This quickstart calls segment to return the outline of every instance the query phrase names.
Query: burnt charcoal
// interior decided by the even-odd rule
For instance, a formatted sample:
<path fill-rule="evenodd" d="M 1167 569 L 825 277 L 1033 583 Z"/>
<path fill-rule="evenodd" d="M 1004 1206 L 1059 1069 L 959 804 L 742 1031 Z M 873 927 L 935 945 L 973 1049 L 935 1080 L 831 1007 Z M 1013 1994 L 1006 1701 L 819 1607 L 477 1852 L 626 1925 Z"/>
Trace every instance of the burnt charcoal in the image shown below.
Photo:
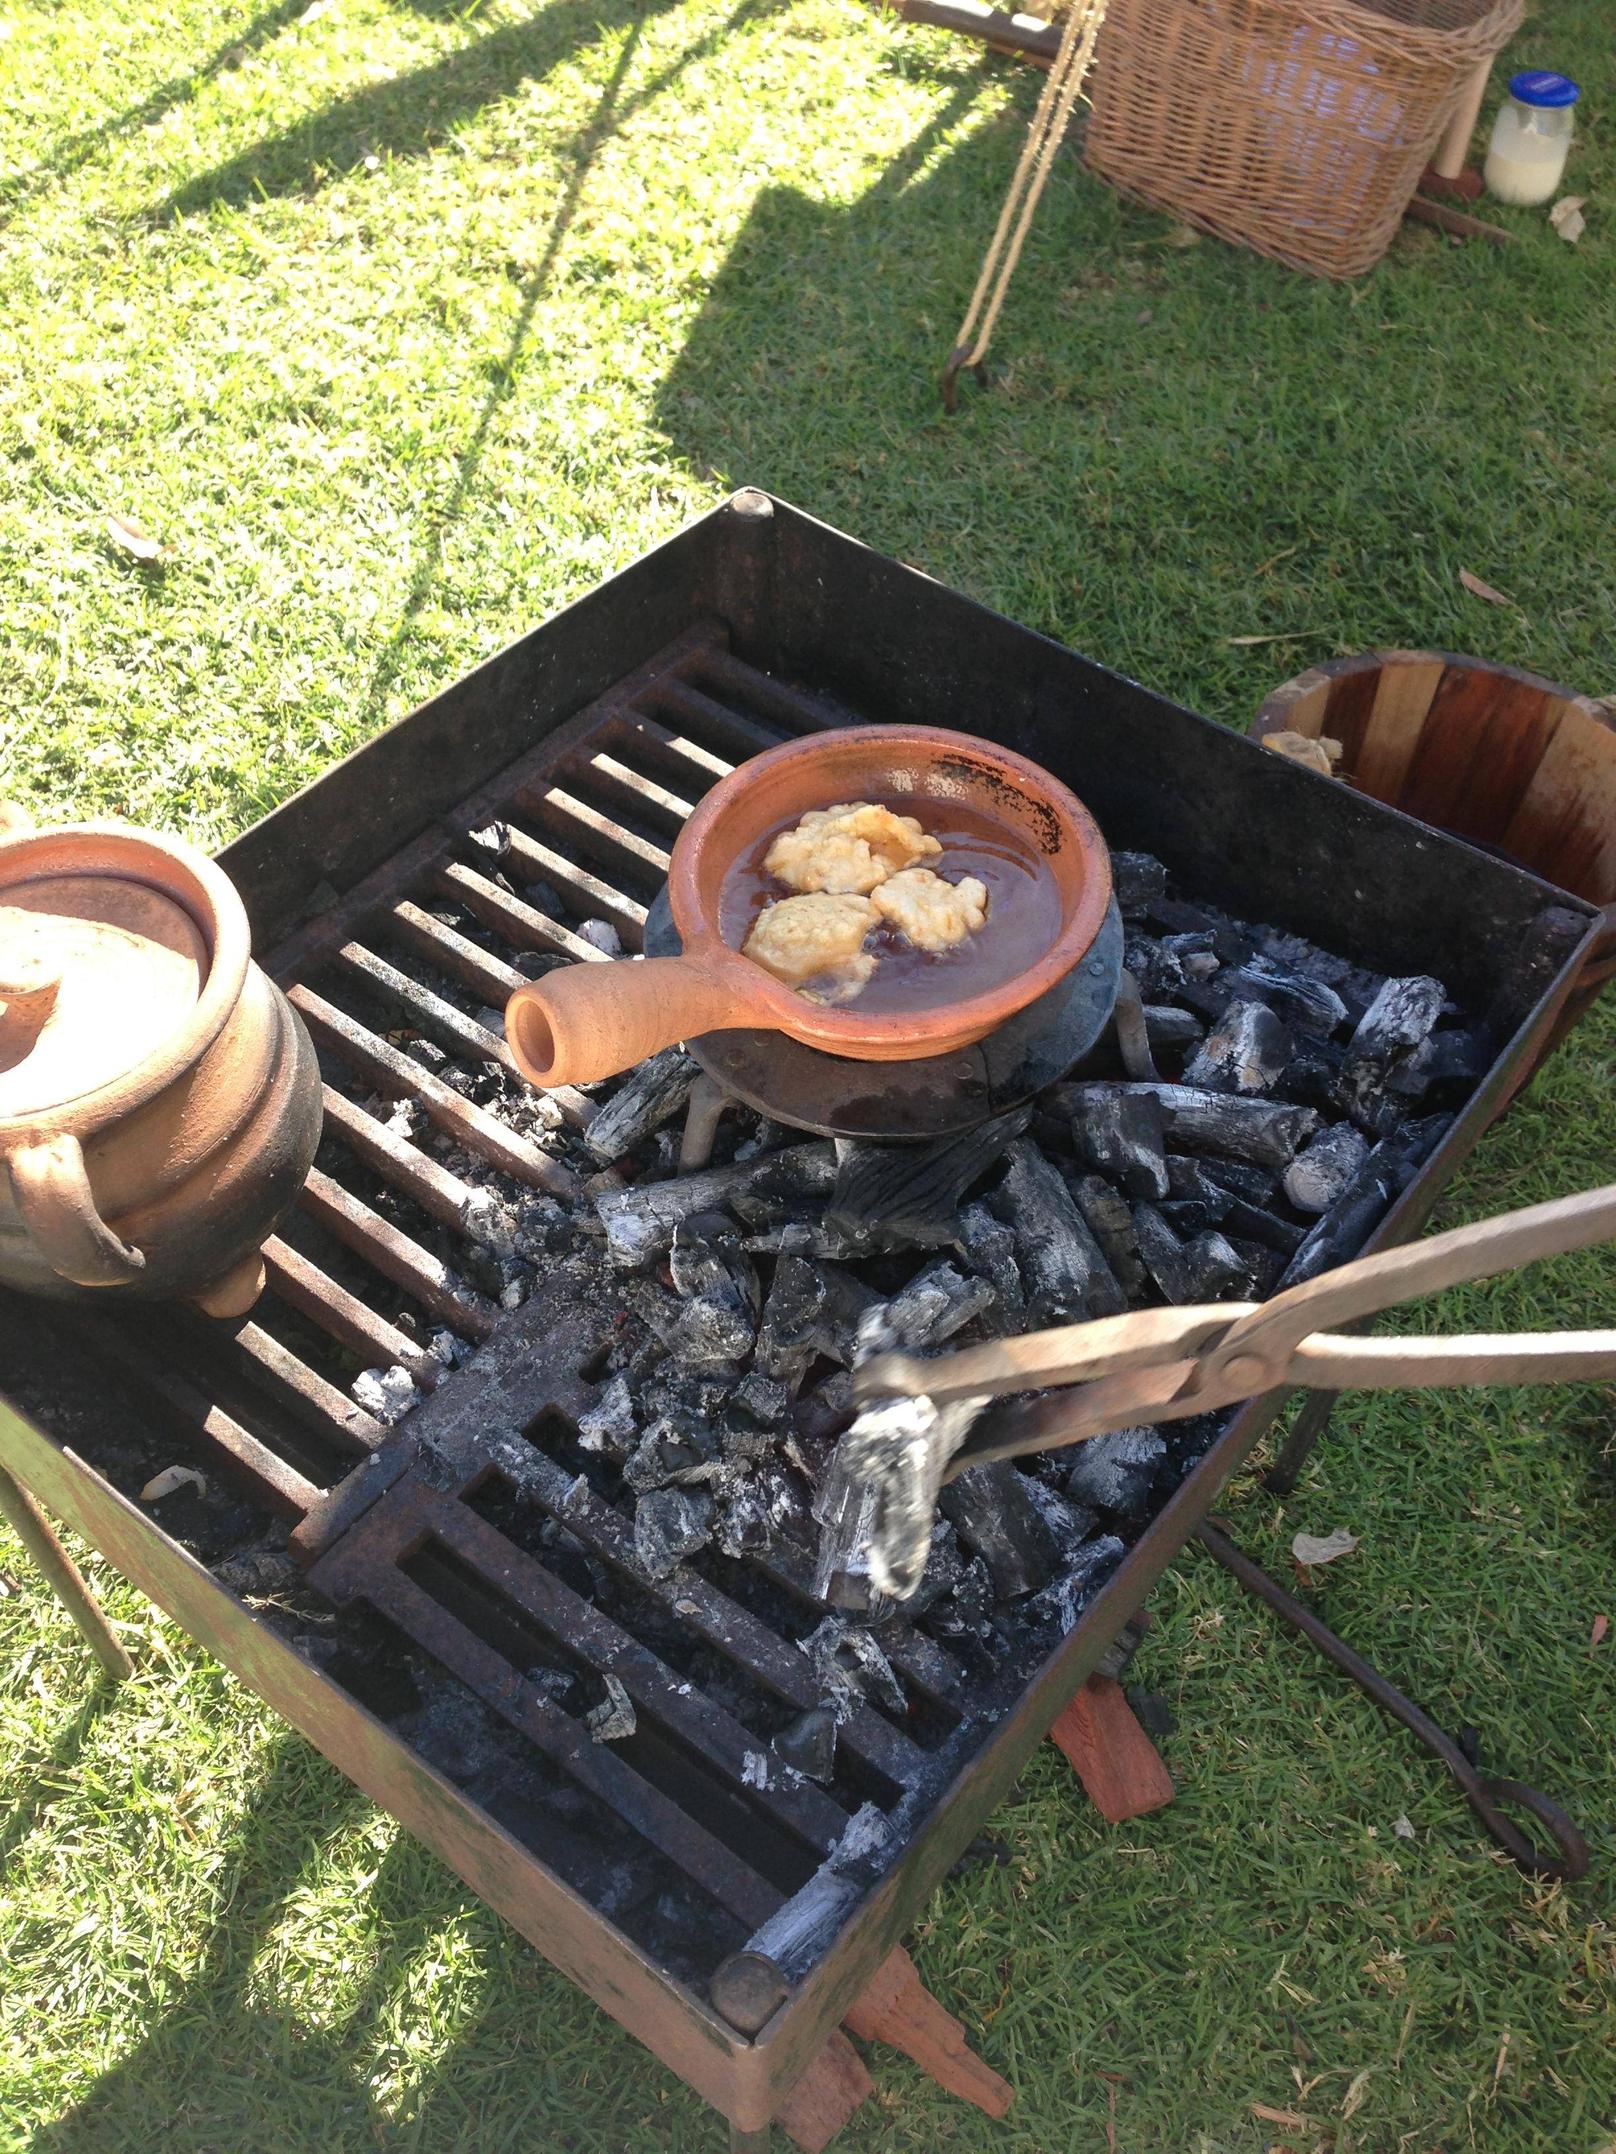
<path fill-rule="evenodd" d="M 1030 1109 L 1022 1107 L 931 1145 L 882 1145 L 837 1141 L 838 1170 L 826 1217 L 829 1224 L 885 1246 L 941 1247 L 955 1240 L 957 1207 L 964 1193 L 989 1170 L 1028 1122 Z"/>
<path fill-rule="evenodd" d="M 1433 1033 L 1412 1059 L 1412 1068 L 1419 1080 L 1422 1093 L 1430 1094 L 1438 1087 L 1457 1085 L 1467 1091 L 1488 1071 L 1497 1055 L 1499 1045 L 1485 1026 L 1469 1028 L 1443 1027 Z"/>
<path fill-rule="evenodd" d="M 800 1642 L 800 1649 L 806 1654 L 830 1706 L 841 1718 L 867 1696 L 894 1714 L 907 1716 L 908 1700 L 888 1658 L 869 1629 L 840 1614 L 828 1614 L 809 1638 Z"/>
<path fill-rule="evenodd" d="M 1073 1194 L 1083 1218 L 1093 1234 L 1123 1294 L 1132 1302 L 1145 1292 L 1146 1275 L 1138 1247 L 1131 1212 L 1121 1195 L 1102 1176 L 1090 1175 L 1079 1178 L 1073 1185 Z"/>
<path fill-rule="evenodd" d="M 1216 1178 L 1202 1162 L 1190 1157 L 1172 1155 L 1167 1159 L 1168 1180 L 1171 1203 L 1163 1208 L 1171 1215 L 1171 1205 L 1182 1204 L 1201 1206 L 1213 1224 L 1219 1219 L 1232 1194 L 1227 1185 Z"/>
<path fill-rule="evenodd" d="M 640 1564 L 654 1578 L 666 1577 L 687 1557 L 706 1545 L 711 1537 L 714 1515 L 713 1498 L 704 1492 L 669 1487 L 641 1495 L 636 1506 L 634 1527 L 635 1553 Z"/>
<path fill-rule="evenodd" d="M 1182 970 L 1156 938 L 1135 931 L 1125 938 L 1123 960 L 1125 969 L 1135 983 L 1143 1002 L 1169 1003 L 1176 1000 L 1184 984 Z"/>
<path fill-rule="evenodd" d="M 1151 900 L 1146 908 L 1147 916 L 1164 935 L 1210 933 L 1216 954 L 1225 966 L 1246 963 L 1258 948 L 1254 931 L 1212 907 L 1177 898 L 1166 897 Z"/>
<path fill-rule="evenodd" d="M 1093 1531 L 1097 1523 L 1097 1515 L 1091 1507 L 1074 1505 L 1058 1492 L 1057 1488 L 1034 1472 L 1021 1475 L 1024 1485 L 1060 1549 L 1074 1552 Z"/>
<path fill-rule="evenodd" d="M 1586 914 L 1578 913 L 1565 906 L 1545 905 L 1516 940 L 1486 1014 L 1489 1028 L 1508 1037 L 1550 986 L 1591 924 Z"/>
<path fill-rule="evenodd" d="M 1016 1239 L 1012 1228 L 994 1216 L 983 1203 L 966 1206 L 957 1217 L 956 1244 L 973 1270 L 994 1288 L 997 1303 L 992 1313 L 994 1328 L 1012 1335 L 1024 1327 L 1025 1301 L 1020 1271 L 1016 1259 Z"/>
<path fill-rule="evenodd" d="M 1367 1238 L 1451 1125 L 1451 1116 L 1435 1116 L 1411 1123 L 1373 1147 L 1345 1189 L 1304 1240 L 1279 1281 L 1282 1288 L 1299 1284 L 1359 1254 Z"/>
<path fill-rule="evenodd" d="M 754 1320 L 727 1295 L 720 1299 L 698 1294 L 687 1299 L 669 1293 L 651 1280 L 636 1280 L 627 1289 L 628 1304 L 676 1359 L 706 1369 L 732 1369 L 751 1352 L 754 1340 Z"/>
<path fill-rule="evenodd" d="M 1257 1241 L 1234 1235 L 1227 1237 L 1244 1266 L 1245 1276 L 1235 1298 L 1256 1301 L 1267 1299 L 1276 1289 L 1287 1262 L 1285 1253 Z"/>
<path fill-rule="evenodd" d="M 1286 1219 L 1268 1208 L 1250 1204 L 1239 1198 L 1230 1198 L 1219 1225 L 1229 1238 L 1243 1237 L 1260 1243 L 1287 1257 L 1294 1254 L 1309 1230 L 1305 1225 Z"/>
<path fill-rule="evenodd" d="M 1045 1523 L 1025 1477 L 1010 1461 L 1000 1461 L 966 1469 L 941 1490 L 940 1509 L 954 1526 L 962 1542 L 987 1565 L 997 1597 L 1010 1600 L 1035 1591 L 1048 1582 L 1057 1567 L 1058 1553 L 1053 1535 Z"/>
<path fill-rule="evenodd" d="M 609 1673 L 602 1677 L 606 1697 L 585 1715 L 589 1734 L 598 1744 L 627 1739 L 635 1733 L 637 1722 L 635 1709 L 626 1689 L 618 1677 Z"/>
<path fill-rule="evenodd" d="M 1160 1210 L 1147 1204 L 1139 1204 L 1133 1210 L 1134 1228 L 1141 1258 L 1148 1272 L 1167 1301 L 1176 1305 L 1190 1302 L 1198 1298 L 1182 1244 Z"/>
<path fill-rule="evenodd" d="M 1279 1087 L 1284 1097 L 1332 1118 L 1340 1112 L 1341 1079 L 1346 1063 L 1346 1049 L 1333 1039 L 1311 1034 L 1301 1040 L 1283 1074 Z"/>
<path fill-rule="evenodd" d="M 1243 1295 L 1247 1280 L 1247 1268 L 1238 1251 L 1223 1235 L 1215 1231 L 1206 1231 L 1196 1235 L 1183 1245 L 1183 1261 L 1189 1273 L 1193 1289 L 1192 1298 L 1197 1301 L 1213 1301 Z"/>
<path fill-rule="evenodd" d="M 854 1358 L 861 1361 L 888 1351 L 920 1352 L 939 1345 L 993 1307 L 997 1297 L 991 1284 L 979 1275 L 962 1273 L 946 1260 L 930 1264 L 895 1297 L 868 1310 L 860 1321 Z"/>
<path fill-rule="evenodd" d="M 902 1605 L 902 1618 L 915 1623 L 936 1604 L 957 1591 L 964 1584 L 968 1570 L 975 1560 L 962 1551 L 952 1527 L 945 1518 L 938 1517 L 934 1522 L 926 1567 L 915 1591 Z"/>
<path fill-rule="evenodd" d="M 731 1411 L 738 1410 L 763 1427 L 774 1428 L 783 1423 L 790 1411 L 790 1395 L 785 1386 L 755 1368 L 747 1373 L 736 1388 L 730 1401 Z"/>
<path fill-rule="evenodd" d="M 824 1356 L 844 1366 L 850 1363 L 859 1320 L 877 1298 L 848 1272 L 798 1256 L 782 1257 L 764 1305 L 757 1338 L 756 1365 L 764 1374 L 797 1389 L 813 1359 Z"/>
<path fill-rule="evenodd" d="M 1013 1228 L 1027 1297 L 1029 1322 L 1036 1328 L 1122 1312 L 1126 1304 L 1122 1292 L 1057 1169 L 1024 1137 L 1010 1147 L 1010 1168 L 992 1200 L 993 1210 Z"/>
<path fill-rule="evenodd" d="M 1145 1003 L 1144 1017 L 1148 1042 L 1154 1054 L 1165 1054 L 1192 1050 L 1204 1034 L 1205 1026 L 1192 1011 L 1165 1005 Z"/>
<path fill-rule="evenodd" d="M 528 880 L 524 877 L 521 882 L 521 891 L 527 903 L 552 920 L 564 922 L 568 919 L 569 909 L 555 886 L 543 878 Z M 508 890 L 512 887 L 507 878 L 502 875 L 499 879 Z"/>
<path fill-rule="evenodd" d="M 1144 1732 L 1154 1740 L 1161 1740 L 1177 1732 L 1178 1723 L 1169 1703 L 1160 1693 L 1145 1690 L 1137 1686 L 1130 1686 L 1125 1692 L 1126 1700 Z"/>
<path fill-rule="evenodd" d="M 1120 1184 L 1131 1198 L 1158 1202 L 1169 1193 L 1160 1102 L 1149 1092 L 1099 1086 L 1087 1088 L 1080 1109 L 1072 1117 L 1072 1135 L 1080 1158 L 1100 1174 Z"/>
<path fill-rule="evenodd" d="M 515 970 L 528 980 L 538 979 L 570 961 L 556 953 L 539 950 L 517 952 L 511 961 Z"/>
<path fill-rule="evenodd" d="M 591 1119 L 582 1136 L 585 1146 L 601 1164 L 610 1164 L 622 1158 L 684 1107 L 700 1071 L 698 1065 L 678 1046 L 665 1049 L 642 1062 Z"/>
<path fill-rule="evenodd" d="M 1419 1050 L 1435 1027 L 1447 995 L 1441 982 L 1430 976 L 1388 978 L 1358 1024 L 1348 1045 L 1340 1092 L 1341 1102 L 1353 1119 L 1379 1136 L 1387 1134 L 1384 1092 L 1388 1074 Z"/>
<path fill-rule="evenodd" d="M 1167 1443 L 1160 1431 L 1152 1427 L 1131 1427 L 1112 1431 L 1073 1446 L 1073 1462 L 1066 1478 L 1066 1493 L 1072 1501 L 1124 1517 L 1142 1516 L 1167 1453 Z"/>
<path fill-rule="evenodd" d="M 1367 1157 L 1369 1147 L 1366 1138 L 1349 1122 L 1340 1122 L 1319 1133 L 1286 1169 L 1282 1184 L 1287 1198 L 1298 1210 L 1311 1214 L 1323 1214 L 1335 1203 Z"/>
<path fill-rule="evenodd" d="M 1280 1179 L 1276 1171 L 1246 1162 L 1224 1158 L 1204 1157 L 1196 1162 L 1204 1180 L 1253 1205 L 1266 1206 L 1278 1199 Z"/>
<path fill-rule="evenodd" d="M 712 1478 L 723 1466 L 716 1432 L 698 1423 L 681 1427 L 662 1417 L 647 1430 L 624 1466 L 624 1481 L 641 1496 L 680 1483 L 698 1482 Z"/>
<path fill-rule="evenodd" d="M 466 833 L 466 841 L 476 854 L 478 868 L 484 872 L 491 866 L 496 868 L 505 860 L 510 848 L 511 834 L 507 825 L 499 821 L 493 821 L 483 827 Z"/>
<path fill-rule="evenodd" d="M 1153 1093 L 1162 1106 L 1167 1142 L 1176 1150 L 1195 1154 L 1208 1153 L 1280 1172 L 1319 1128 L 1319 1116 L 1311 1109 L 1166 1083 L 1111 1088 Z M 1083 1096 L 1101 1088 L 1083 1084 L 1058 1086 L 1052 1096 L 1076 1115 L 1084 1110 Z"/>
<path fill-rule="evenodd" d="M 1226 1196 L 1212 1201 L 1200 1199 L 1173 1199 L 1159 1206 L 1160 1214 L 1179 1237 L 1185 1239 L 1214 1228 L 1223 1217 L 1229 1202 Z"/>
<path fill-rule="evenodd" d="M 1186 1065 L 1184 1082 L 1213 1091 L 1252 1095 L 1267 1091 L 1279 1081 L 1292 1055 L 1292 1040 L 1280 1018 L 1262 1001 L 1233 1000 Z"/>
<path fill-rule="evenodd" d="M 1220 967 L 1215 935 L 1208 929 L 1164 936 L 1159 947 L 1177 969 L 1179 977 L 1185 981 L 1209 979 Z"/>
<path fill-rule="evenodd" d="M 625 1375 L 617 1372 L 601 1387 L 594 1401 L 579 1417 L 577 1425 L 580 1445 L 586 1450 L 600 1452 L 619 1460 L 627 1457 L 638 1443 L 639 1432 L 630 1386 Z"/>
<path fill-rule="evenodd" d="M 788 1210 L 793 1201 L 828 1195 L 834 1176 L 834 1149 L 828 1142 L 815 1142 L 670 1180 L 600 1191 L 594 1202 L 613 1264 L 636 1269 L 669 1251 L 677 1223 L 697 1213 L 728 1209 L 750 1226 L 763 1227 Z"/>
<path fill-rule="evenodd" d="M 752 1255 L 794 1255 L 841 1262 L 856 1261 L 875 1252 L 878 1238 L 867 1230 L 853 1230 L 822 1217 L 800 1217 L 745 1235 L 742 1246 Z"/>
<path fill-rule="evenodd" d="M 480 1700 L 459 1685 L 446 1682 L 433 1688 L 419 1714 L 411 1717 L 402 1731 L 427 1763 L 461 1784 L 491 1764 L 499 1756 L 501 1747 L 498 1723 Z"/>
<path fill-rule="evenodd" d="M 1111 858 L 1113 888 L 1117 903 L 1125 918 L 1137 913 L 1152 900 L 1166 896 L 1167 871 L 1160 860 L 1145 851 L 1112 851 Z"/>
<path fill-rule="evenodd" d="M 1036 1596 L 1030 1607 L 1037 1616 L 1055 1619 L 1063 1636 L 1071 1634 L 1082 1614 L 1118 1566 L 1125 1552 L 1122 1540 L 1113 1534 L 1102 1534 L 1083 1545 L 1060 1574 Z"/>
<path fill-rule="evenodd" d="M 421 1067 L 434 1074 L 441 1074 L 449 1060 L 447 1053 L 433 1041 L 420 1037 L 412 1037 L 405 1042 L 405 1053 Z"/>
<path fill-rule="evenodd" d="M 675 1291 L 684 1298 L 699 1297 L 728 1305 L 753 1324 L 761 1306 L 761 1289 L 756 1270 L 741 1246 L 740 1235 L 724 1213 L 698 1213 L 678 1223 L 668 1259 Z"/>
<path fill-rule="evenodd" d="M 736 1557 L 765 1552 L 775 1542 L 783 1525 L 792 1517 L 794 1511 L 789 1484 L 782 1470 L 776 1466 L 754 1475 L 740 1484 L 721 1504 L 716 1536 L 717 1544 L 725 1554 Z"/>
<path fill-rule="evenodd" d="M 818 1706 L 802 1714 L 772 1738 L 771 1747 L 781 1762 L 806 1778 L 821 1783 L 827 1783 L 833 1778 L 837 1737 L 837 1723 L 834 1712 Z"/>
<path fill-rule="evenodd" d="M 829 1443 L 845 1431 L 854 1417 L 853 1381 L 848 1370 L 837 1370 L 827 1377 L 798 1403 L 794 1419 L 794 1429 L 798 1437 L 812 1444 Z"/>
<path fill-rule="evenodd" d="M 1257 955 L 1241 966 L 1230 968 L 1229 983 L 1235 991 L 1268 1003 L 1284 1021 L 1302 1031 L 1329 1036 L 1346 1023 L 1349 1010 L 1343 997 L 1323 980 L 1279 965 L 1271 958 Z"/>

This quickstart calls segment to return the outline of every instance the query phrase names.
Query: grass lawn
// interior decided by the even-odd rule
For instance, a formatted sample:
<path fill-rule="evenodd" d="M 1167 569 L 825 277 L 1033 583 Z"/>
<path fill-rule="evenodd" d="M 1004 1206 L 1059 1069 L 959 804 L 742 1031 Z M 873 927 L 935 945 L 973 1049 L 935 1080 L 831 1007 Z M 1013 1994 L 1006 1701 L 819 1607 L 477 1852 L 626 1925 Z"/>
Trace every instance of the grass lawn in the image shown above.
<path fill-rule="evenodd" d="M 1616 688 L 1615 45 L 1603 0 L 1543 0 L 1510 61 L 1569 69 L 1586 87 L 1570 189 L 1591 199 L 1580 246 L 1513 211 L 1514 249 L 1462 248 L 1410 227 L 1377 273 L 1346 289 L 1311 282 L 1120 203 L 1063 158 L 1001 326 L 997 386 L 945 423 L 933 388 L 1015 157 L 1036 78 L 840 0 L 394 0 L 3 2 L 0 47 L 0 785 L 43 813 L 116 811 L 219 842 L 397 713 L 741 482 L 754 481 L 1232 724 L 1283 674 L 1376 642 L 1481 650 L 1599 693 Z M 1228 1506 L 1245 1543 L 1283 1572 L 1291 1533 L 1349 1525 L 1363 1544 L 1313 1588 L 1320 1610 L 1452 1725 L 1475 1723 L 1490 1767 L 1534 1780 L 1579 1816 L 1595 1849 L 1592 1879 L 1570 1890 L 1529 1883 L 1492 1849 L 1426 1756 L 1194 1556 L 1165 1583 L 1138 1677 L 1171 1699 L 1177 1803 L 1133 1827 L 1105 1828 L 1046 1754 L 997 1822 L 1012 1859 L 940 1893 L 917 1939 L 923 1970 L 1020 2095 L 1007 2123 L 990 2126 L 884 2053 L 849 2151 L 1595 2153 L 1616 2143 L 1616 1905 L 1611 1726 L 1616 1531 L 1610 1390 L 1355 1400 L 1290 1502 L 1243 1482 Z M 711 2150 L 721 2137 L 703 2107 L 127 1587 L 98 1574 L 140 1674 L 111 1696 L 13 1545 L 0 1540 L 0 2147 L 66 2154 L 361 2154 L 361 2150 Z M 1442 1215 L 1446 1223 L 1607 1179 L 1615 1136 L 1607 1010 L 1488 1141 Z M 1601 1251 L 1403 1315 L 1410 1329 L 1612 1321 L 1616 1259 Z M 106 516 L 134 519 L 165 551 L 145 565 L 108 539 Z M 1463 567 L 1510 595 L 1498 608 L 1460 588 Z"/>

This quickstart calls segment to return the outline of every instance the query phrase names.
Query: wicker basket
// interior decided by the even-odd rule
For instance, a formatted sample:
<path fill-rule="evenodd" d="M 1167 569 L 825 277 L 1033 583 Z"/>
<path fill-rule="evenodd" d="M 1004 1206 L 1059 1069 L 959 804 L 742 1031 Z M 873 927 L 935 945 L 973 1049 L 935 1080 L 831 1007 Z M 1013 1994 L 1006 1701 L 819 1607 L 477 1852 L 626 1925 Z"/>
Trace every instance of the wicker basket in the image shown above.
<path fill-rule="evenodd" d="M 1369 270 L 1390 244 L 1416 183 L 1469 78 L 1502 47 L 1523 17 L 1523 0 L 1168 0 L 1111 0 L 1096 54 L 1086 156 L 1091 167 L 1116 186 L 1213 233 L 1314 273 L 1341 279 Z"/>

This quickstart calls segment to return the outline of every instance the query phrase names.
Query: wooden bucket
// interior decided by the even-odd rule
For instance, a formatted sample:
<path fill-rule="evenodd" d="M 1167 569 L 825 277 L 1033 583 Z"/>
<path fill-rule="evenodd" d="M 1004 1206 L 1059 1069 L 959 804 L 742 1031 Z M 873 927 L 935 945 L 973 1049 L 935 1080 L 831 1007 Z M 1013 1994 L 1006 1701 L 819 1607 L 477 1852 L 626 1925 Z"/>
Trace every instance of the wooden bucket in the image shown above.
<path fill-rule="evenodd" d="M 1281 685 L 1263 702 L 1250 729 L 1256 739 L 1285 729 L 1342 743 L 1338 774 L 1358 789 L 1431 825 L 1496 852 L 1604 909 L 1604 931 L 1569 997 L 1543 1054 L 1580 1018 L 1616 969 L 1616 724 L 1609 709 L 1530 673 L 1447 652 L 1385 650 L 1321 664 Z"/>

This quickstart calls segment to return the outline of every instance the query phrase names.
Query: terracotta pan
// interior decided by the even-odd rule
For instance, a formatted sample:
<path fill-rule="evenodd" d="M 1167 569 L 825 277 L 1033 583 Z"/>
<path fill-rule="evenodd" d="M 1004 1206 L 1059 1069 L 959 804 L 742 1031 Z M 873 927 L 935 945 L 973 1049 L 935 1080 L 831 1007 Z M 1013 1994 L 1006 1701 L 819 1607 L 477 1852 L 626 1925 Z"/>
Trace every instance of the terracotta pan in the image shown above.
<path fill-rule="evenodd" d="M 977 1041 L 1048 990 L 1080 961 L 1103 924 L 1112 891 L 1108 852 L 1092 816 L 1068 790 L 1030 760 L 981 739 L 937 728 L 869 726 L 816 734 L 751 758 L 711 790 L 684 826 L 672 854 L 668 897 L 684 951 L 677 957 L 566 966 L 516 991 L 506 1010 L 507 1039 L 523 1075 L 538 1087 L 591 1082 L 612 1075 L 683 1039 L 729 1028 L 774 1029 L 828 1053 L 860 1060 L 911 1060 L 948 1052 Z M 944 1005 L 869 1015 L 811 1002 L 721 941 L 718 931 L 720 893 L 726 875 L 763 837 L 809 810 L 872 797 L 900 803 L 904 796 L 965 803 L 1032 845 L 1051 867 L 1062 902 L 1062 926 L 1039 960 L 990 989 Z"/>

